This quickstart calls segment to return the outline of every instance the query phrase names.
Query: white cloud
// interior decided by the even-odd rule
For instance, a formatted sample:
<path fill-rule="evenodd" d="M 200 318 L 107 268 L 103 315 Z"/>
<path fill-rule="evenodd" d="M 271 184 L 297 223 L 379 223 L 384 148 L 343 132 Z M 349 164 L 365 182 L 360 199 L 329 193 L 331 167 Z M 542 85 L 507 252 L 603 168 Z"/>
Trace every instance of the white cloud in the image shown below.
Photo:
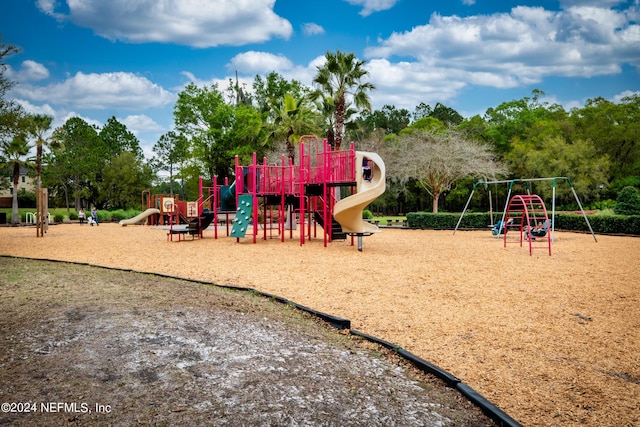
<path fill-rule="evenodd" d="M 470 5 L 468 6 L 474 5 L 476 1 L 474 0 L 464 0 L 462 1 L 464 5 Z"/>
<path fill-rule="evenodd" d="M 48 78 L 50 74 L 48 69 L 41 64 L 31 60 L 23 61 L 19 70 L 15 73 L 14 77 L 16 81 L 20 82 L 37 81 L 42 80 Z"/>
<path fill-rule="evenodd" d="M 462 71 L 450 69 L 439 69 L 415 62 L 403 62 L 393 63 L 385 59 L 373 59 L 366 66 L 369 73 L 369 80 L 376 85 L 376 92 L 374 109 L 379 109 L 386 104 L 393 105 L 399 108 L 406 108 L 411 111 L 421 102 L 433 103 L 446 101 L 453 98 L 459 91 L 465 87 L 468 76 Z"/>
<path fill-rule="evenodd" d="M 79 72 L 73 76 L 60 83 L 51 84 L 46 86 L 34 86 L 26 84 L 16 86 L 13 91 L 19 96 L 37 102 L 50 102 L 56 105 L 65 105 L 81 109 L 110 109 L 143 110 L 156 107 L 161 107 L 173 101 L 176 96 L 145 78 L 135 74 L 123 72 L 104 73 L 100 74 L 93 73 L 87 74 Z"/>
<path fill-rule="evenodd" d="M 274 12 L 275 0 L 135 0 L 67 0 L 69 15 L 56 12 L 54 0 L 39 0 L 38 5 L 42 11 L 61 20 L 68 20 L 79 26 L 90 28 L 98 35 L 108 39 L 137 43 L 157 42 L 178 44 L 202 48 L 229 45 L 237 46 L 252 43 L 264 42 L 274 37 L 289 38 L 292 33 L 291 23 Z"/>
<path fill-rule="evenodd" d="M 16 101 L 27 113 L 32 114 L 36 114 L 47 115 L 55 118 L 56 112 L 53 107 L 48 104 L 41 105 L 37 105 L 33 104 L 26 100 L 16 99 Z"/>
<path fill-rule="evenodd" d="M 118 121 L 124 124 L 127 128 L 129 130 L 137 136 L 142 133 L 153 132 L 160 132 L 164 130 L 162 126 L 155 122 L 153 119 L 146 115 L 142 114 L 143 115 L 130 115 L 122 119 L 120 117 Z"/>
<path fill-rule="evenodd" d="M 629 21 L 624 12 L 590 7 L 576 7 L 565 11 L 555 12 L 537 8 L 520 6 L 512 9 L 510 13 L 465 17 L 432 15 L 428 24 L 416 27 L 404 33 L 395 33 L 386 39 L 379 40 L 379 46 L 367 49 L 366 56 L 372 58 L 412 58 L 427 69 L 442 70 L 458 70 L 456 74 L 466 82 L 478 85 L 504 88 L 536 83 L 549 76 L 589 77 L 619 73 L 624 61 L 640 68 L 640 26 Z"/>
<path fill-rule="evenodd" d="M 629 0 L 559 0 L 561 8 L 566 9 L 577 6 L 593 6 L 603 8 L 608 8 L 627 3 Z"/>
<path fill-rule="evenodd" d="M 31 60 L 26 60 L 21 63 L 20 68 L 16 70 L 8 65 L 6 66 L 5 75 L 9 80 L 19 83 L 42 80 L 49 77 L 49 70 L 43 65 Z"/>
<path fill-rule="evenodd" d="M 272 71 L 280 72 L 281 71 L 291 69 L 293 65 L 291 61 L 284 55 L 277 55 L 267 52 L 249 51 L 247 52 L 241 53 L 233 57 L 227 67 L 230 70 L 236 70 L 242 73 L 268 73 Z"/>
<path fill-rule="evenodd" d="M 322 34 L 326 33 L 323 27 L 315 23 L 305 23 L 303 24 L 302 25 L 302 30 L 304 35 L 309 36 Z"/>
<path fill-rule="evenodd" d="M 51 16 L 59 20 L 63 20 L 64 16 L 60 14 L 55 12 L 56 4 L 56 0 L 37 0 L 36 4 L 39 9 L 46 14 Z"/>
<path fill-rule="evenodd" d="M 620 103 L 621 102 L 623 98 L 627 97 L 636 96 L 640 96 L 640 91 L 633 91 L 627 90 L 618 94 L 613 97 L 612 101 L 616 103 Z"/>
<path fill-rule="evenodd" d="M 375 12 L 391 9 L 399 0 L 346 0 L 349 4 L 357 6 L 362 6 L 363 8 L 359 14 L 363 16 L 367 16 Z"/>

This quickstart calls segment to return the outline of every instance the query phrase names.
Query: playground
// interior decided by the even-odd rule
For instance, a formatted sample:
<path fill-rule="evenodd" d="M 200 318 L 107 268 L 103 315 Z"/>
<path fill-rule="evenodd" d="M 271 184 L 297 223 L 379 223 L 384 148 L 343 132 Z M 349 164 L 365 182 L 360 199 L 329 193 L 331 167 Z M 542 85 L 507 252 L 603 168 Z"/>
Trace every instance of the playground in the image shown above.
<path fill-rule="evenodd" d="M 365 251 L 356 251 L 349 238 L 330 242 L 326 248 L 322 236 L 300 243 L 296 240 L 260 239 L 254 245 L 250 236 L 240 239 L 223 236 L 214 239 L 212 229 L 204 230 L 202 239 L 168 242 L 166 229 L 138 225 L 125 227 L 106 223 L 97 228 L 72 224 L 51 226 L 44 238 L 36 239 L 32 227 L 0 228 L 0 254 L 71 261 L 150 272 L 257 289 L 332 315 L 350 319 L 352 329 L 392 342 L 458 377 L 524 426 L 569 426 L 638 425 L 640 421 L 640 291 L 640 238 L 599 235 L 596 243 L 591 235 L 556 230 L 552 256 L 515 245 L 505 246 L 488 231 L 441 231 L 390 229 L 365 237 Z"/>

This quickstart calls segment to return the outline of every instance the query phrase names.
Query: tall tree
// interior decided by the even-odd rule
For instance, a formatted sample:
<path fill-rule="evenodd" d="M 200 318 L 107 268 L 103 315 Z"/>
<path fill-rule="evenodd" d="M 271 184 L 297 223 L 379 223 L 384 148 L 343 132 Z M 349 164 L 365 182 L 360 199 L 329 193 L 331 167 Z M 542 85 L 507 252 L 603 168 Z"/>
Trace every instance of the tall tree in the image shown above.
<path fill-rule="evenodd" d="M 283 100 L 286 93 L 290 94 L 297 99 L 305 95 L 305 89 L 299 81 L 295 80 L 288 81 L 282 76 L 276 72 L 271 72 L 264 79 L 259 75 L 255 76 L 253 84 L 254 99 L 258 109 L 261 113 L 269 113 L 272 109 L 273 105 L 279 105 Z"/>
<path fill-rule="evenodd" d="M 438 102 L 434 107 L 432 112 L 431 112 L 430 116 L 436 118 L 442 122 L 450 126 L 455 126 L 459 124 L 463 121 L 463 117 L 455 109 L 446 106 Z"/>
<path fill-rule="evenodd" d="M 127 151 L 123 151 L 117 156 L 112 157 L 111 161 L 105 166 L 102 172 L 102 180 L 99 185 L 99 201 L 102 206 L 109 209 L 125 209 L 139 206 L 140 200 L 140 195 L 144 189 L 149 188 L 151 181 L 151 169 L 135 157 L 134 153 Z"/>
<path fill-rule="evenodd" d="M 312 99 L 325 98 L 325 105 L 333 105 L 333 122 L 327 133 L 334 135 L 335 141 L 333 148 L 337 151 L 341 148 L 349 104 L 353 104 L 356 110 L 370 110 L 371 106 L 368 92 L 376 88 L 372 83 L 363 81 L 369 73 L 365 68 L 367 61 L 357 59 L 354 53 L 345 53 L 338 50 L 334 53 L 328 51 L 325 55 L 326 62 L 321 66 L 317 67 L 317 73 L 312 82 L 319 87 L 311 95 Z"/>
<path fill-rule="evenodd" d="M 222 93 L 215 84 L 208 87 L 200 87 L 190 82 L 180 94 L 174 108 L 174 119 L 177 131 L 186 136 L 193 145 L 194 156 L 203 164 L 211 178 L 216 175 L 222 177 L 228 177 L 232 171 L 233 157 L 230 153 L 231 147 L 227 145 L 228 141 L 225 137 L 233 122 L 233 106 L 227 104 Z"/>
<path fill-rule="evenodd" d="M 2 43 L 0 34 L 0 143 L 11 144 L 14 139 L 23 137 L 23 118 L 26 114 L 21 107 L 12 99 L 8 98 L 8 92 L 16 83 L 8 79 L 5 73 L 7 67 L 5 60 L 7 57 L 19 52 L 18 48 L 12 45 Z M 4 187 L 5 178 L 3 176 L 0 180 L 3 188 Z M 6 159 L 1 159 L 3 164 L 7 165 Z M 9 175 L 12 171 L 10 166 Z"/>
<path fill-rule="evenodd" d="M 431 115 L 433 111 L 430 105 L 423 102 L 422 102 L 418 105 L 417 105 L 414 111 L 413 116 L 414 120 L 419 120 L 419 119 L 431 116 Z"/>
<path fill-rule="evenodd" d="M 0 141 L 8 140 L 12 140 L 19 131 L 19 120 L 24 113 L 21 108 L 14 100 L 7 97 L 8 91 L 16 84 L 5 76 L 6 67 L 5 58 L 19 52 L 18 48 L 12 45 L 8 45 L 1 42 L 1 34 L 0 36 Z"/>
<path fill-rule="evenodd" d="M 484 142 L 489 142 L 489 138 L 487 134 L 488 130 L 488 125 L 480 115 L 476 115 L 469 118 L 465 119 L 459 124 L 456 127 L 457 130 L 465 133 L 466 137 L 473 140 Z"/>
<path fill-rule="evenodd" d="M 150 161 L 152 165 L 156 170 L 169 172 L 169 177 L 170 195 L 173 196 L 174 192 L 173 186 L 174 178 L 174 170 L 184 164 L 188 158 L 189 152 L 189 141 L 184 135 L 171 131 L 159 137 L 161 138 L 157 142 L 152 149 L 156 156 Z"/>
<path fill-rule="evenodd" d="M 306 103 L 309 101 L 304 97 L 295 98 L 292 94 L 286 93 L 280 103 L 272 105 L 273 122 L 268 126 L 271 130 L 268 136 L 270 140 L 282 141 L 286 141 L 287 153 L 288 158 L 294 161 L 295 157 L 295 145 L 302 135 L 315 133 L 318 129 L 317 120 L 310 107 Z"/>
<path fill-rule="evenodd" d="M 566 113 L 561 106 L 555 104 L 551 106 L 539 99 L 545 94 L 539 90 L 533 90 L 533 97 L 525 97 L 521 99 L 501 103 L 497 108 L 489 108 L 485 114 L 485 119 L 488 125 L 487 134 L 490 141 L 496 148 L 499 155 L 503 155 L 507 153 L 512 149 L 511 144 L 515 137 L 523 140 L 527 138 L 527 133 L 533 124 L 541 120 L 553 119 L 558 116 L 565 117 Z"/>
<path fill-rule="evenodd" d="M 607 185 L 610 162 L 608 156 L 599 155 L 592 141 L 585 139 L 576 139 L 570 142 L 555 132 L 550 132 L 539 139 L 530 139 L 526 141 L 514 140 L 513 149 L 504 159 L 510 164 L 510 168 L 517 176 L 534 177 L 556 177 L 565 176 L 570 178 L 576 191 L 582 200 L 593 200 L 599 196 L 599 188 L 601 184 Z M 574 199 L 569 187 L 560 186 L 555 190 L 558 201 L 571 203 Z M 545 198 L 549 199 L 553 196 L 551 186 L 537 186 L 535 192 Z"/>
<path fill-rule="evenodd" d="M 571 121 L 575 124 L 574 137 L 580 139 L 591 139 L 595 145 L 598 155 L 607 155 L 612 163 L 610 180 L 620 180 L 630 176 L 640 176 L 640 95 L 635 94 L 624 98 L 618 103 L 599 98 L 588 100 L 583 108 L 572 110 L 571 115 Z"/>
<path fill-rule="evenodd" d="M 384 105 L 382 109 L 371 112 L 366 111 L 362 113 L 362 119 L 370 131 L 372 132 L 378 129 L 382 129 L 386 135 L 391 134 L 397 134 L 411 123 L 411 116 L 408 110 L 403 108 L 399 109 L 391 105 Z"/>
<path fill-rule="evenodd" d="M 456 181 L 469 176 L 493 179 L 497 176 L 506 172 L 506 168 L 496 161 L 490 146 L 467 140 L 459 133 L 449 130 L 442 132 L 433 132 L 422 130 L 411 132 L 404 132 L 387 145 L 384 153 L 389 175 L 397 178 L 400 182 L 407 183 L 414 181 L 433 198 L 432 211 L 437 214 L 440 196 L 451 188 Z"/>
<path fill-rule="evenodd" d="M 36 152 L 36 185 L 37 189 L 41 189 L 41 181 L 43 157 L 43 148 L 49 143 L 45 135 L 50 129 L 53 118 L 50 116 L 37 114 L 35 115 L 30 115 L 26 117 L 27 124 L 26 125 L 29 135 L 35 138 Z"/>
<path fill-rule="evenodd" d="M 177 131 L 186 136 L 192 145 L 195 161 L 204 166 L 210 177 L 216 176 L 223 178 L 230 176 L 233 171 L 234 156 L 237 154 L 248 158 L 248 153 L 260 148 L 262 125 L 262 120 L 258 111 L 252 107 L 241 104 L 237 106 L 227 104 L 222 93 L 218 89 L 215 84 L 208 87 L 199 87 L 191 82 L 178 96 L 178 100 L 174 107 L 174 119 Z"/>
<path fill-rule="evenodd" d="M 32 160 L 27 157 L 32 147 L 28 144 L 24 133 L 18 135 L 10 141 L 2 141 L 0 144 L 0 156 L 3 160 L 3 166 L 11 169 L 13 181 L 12 204 L 12 215 L 11 224 L 20 224 L 18 200 L 18 187 L 21 168 L 29 168 L 34 166 Z"/>
<path fill-rule="evenodd" d="M 49 156 L 48 166 L 43 172 L 43 181 L 49 188 L 53 188 L 57 191 L 64 191 L 66 205 L 69 210 L 69 196 L 74 197 L 74 206 L 76 210 L 83 206 L 84 201 L 97 203 L 98 197 L 98 186 L 103 168 L 109 160 L 109 150 L 98 135 L 96 127 L 89 124 L 79 117 L 74 117 L 67 120 L 64 125 L 53 132 L 52 139 L 55 143 L 51 148 L 51 152 Z"/>
<path fill-rule="evenodd" d="M 251 106 L 243 105 L 239 105 L 233 109 L 233 120 L 232 125 L 226 136 L 229 142 L 230 149 L 229 154 L 232 156 L 238 156 L 241 161 L 250 162 L 254 151 L 260 159 L 266 152 L 268 148 L 264 143 L 266 137 L 267 131 L 264 125 L 264 121 L 262 116 L 257 109 Z"/>
<path fill-rule="evenodd" d="M 137 159 L 142 160 L 143 158 L 143 153 L 137 137 L 132 132 L 127 129 L 126 125 L 120 122 L 113 115 L 102 128 L 99 133 L 99 136 L 107 147 L 109 153 L 109 157 L 117 156 L 126 151 L 133 153 Z"/>

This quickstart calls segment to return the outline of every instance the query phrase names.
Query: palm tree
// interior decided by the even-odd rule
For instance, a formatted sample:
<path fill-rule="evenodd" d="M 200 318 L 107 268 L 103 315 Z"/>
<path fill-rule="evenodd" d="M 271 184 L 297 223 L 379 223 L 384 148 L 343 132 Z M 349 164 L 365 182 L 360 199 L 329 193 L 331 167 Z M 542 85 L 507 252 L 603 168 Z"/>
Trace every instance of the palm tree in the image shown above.
<path fill-rule="evenodd" d="M 30 135 L 36 138 L 36 183 L 37 189 L 41 189 L 42 160 L 43 158 L 43 147 L 49 143 L 44 136 L 46 132 L 50 129 L 53 117 L 45 115 L 38 114 L 36 115 L 31 115 L 27 117 L 28 123 L 27 128 Z"/>
<path fill-rule="evenodd" d="M 268 137 L 273 139 L 286 141 L 287 153 L 292 162 L 295 158 L 295 144 L 303 134 L 315 133 L 318 129 L 316 117 L 311 109 L 306 103 L 306 98 L 302 97 L 297 99 L 292 95 L 288 93 L 283 96 L 282 102 L 278 105 L 272 105 L 273 122 L 272 126 L 272 130 Z"/>
<path fill-rule="evenodd" d="M 311 94 L 312 99 L 316 100 L 323 97 L 323 105 L 333 105 L 333 125 L 329 126 L 328 137 L 332 132 L 336 142 L 332 145 L 335 150 L 339 150 L 342 143 L 346 119 L 349 112 L 348 97 L 357 110 L 370 110 L 371 106 L 368 92 L 376 88 L 374 84 L 367 82 L 362 82 L 363 78 L 369 74 L 365 67 L 367 60 L 358 60 L 353 53 L 344 53 L 339 50 L 335 53 L 327 52 L 325 56 L 326 60 L 325 64 L 317 68 L 317 74 L 313 81 L 319 88 Z"/>
<path fill-rule="evenodd" d="M 33 167 L 33 163 L 29 159 L 25 159 L 32 147 L 27 142 L 24 134 L 20 134 L 10 141 L 2 141 L 0 148 L 3 160 L 3 166 L 11 168 L 13 172 L 13 186 L 12 215 L 11 224 L 20 224 L 20 219 L 18 207 L 18 186 L 21 167 Z"/>

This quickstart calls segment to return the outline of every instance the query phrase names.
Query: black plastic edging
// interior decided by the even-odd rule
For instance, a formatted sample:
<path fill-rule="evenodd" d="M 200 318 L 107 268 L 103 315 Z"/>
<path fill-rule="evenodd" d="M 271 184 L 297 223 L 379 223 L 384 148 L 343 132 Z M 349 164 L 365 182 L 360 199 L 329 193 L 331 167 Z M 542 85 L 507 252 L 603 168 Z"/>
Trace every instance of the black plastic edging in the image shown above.
<path fill-rule="evenodd" d="M 292 302 L 285 298 L 275 295 L 263 292 L 258 291 L 254 291 L 256 292 L 260 295 L 267 298 L 272 299 L 283 304 L 291 304 L 295 305 L 296 304 Z"/>
<path fill-rule="evenodd" d="M 444 381 L 448 387 L 455 388 L 457 384 L 461 382 L 461 380 L 444 370 L 416 356 L 397 345 L 370 335 L 368 335 L 356 330 L 350 330 L 350 334 L 362 337 L 372 342 L 374 342 L 394 351 L 404 358 L 409 361 L 415 366 L 422 371 L 431 374 Z"/>
<path fill-rule="evenodd" d="M 453 388 L 457 386 L 457 384 L 461 383 L 461 380 L 444 370 L 422 359 L 406 350 L 400 348 L 397 353 L 406 359 L 412 362 L 416 367 L 424 372 L 429 373 L 443 380 L 446 384 L 448 386 Z"/>
<path fill-rule="evenodd" d="M 422 359 L 403 349 L 397 345 L 353 329 L 349 331 L 352 335 L 359 336 L 396 352 L 402 357 L 413 363 L 416 367 L 422 371 L 435 376 L 445 382 L 447 386 L 454 388 L 472 403 L 478 407 L 495 423 L 500 427 L 522 427 L 520 424 L 469 386 L 461 382 L 461 380 L 444 370 Z"/>
<path fill-rule="evenodd" d="M 351 321 L 348 319 L 341 318 L 314 310 L 308 307 L 293 303 L 296 308 L 314 315 L 320 318 L 335 328 L 341 330 L 350 329 L 351 325 Z"/>
<path fill-rule="evenodd" d="M 476 391 L 465 383 L 460 383 L 456 385 L 457 390 L 470 401 L 476 405 L 500 427 L 521 427 L 521 425 L 482 396 Z"/>
<path fill-rule="evenodd" d="M 388 349 L 395 351 L 399 348 L 398 346 L 394 344 L 384 340 L 378 338 L 353 329 L 351 329 L 350 332 L 353 335 L 365 338 L 369 341 L 374 342 Z"/>

